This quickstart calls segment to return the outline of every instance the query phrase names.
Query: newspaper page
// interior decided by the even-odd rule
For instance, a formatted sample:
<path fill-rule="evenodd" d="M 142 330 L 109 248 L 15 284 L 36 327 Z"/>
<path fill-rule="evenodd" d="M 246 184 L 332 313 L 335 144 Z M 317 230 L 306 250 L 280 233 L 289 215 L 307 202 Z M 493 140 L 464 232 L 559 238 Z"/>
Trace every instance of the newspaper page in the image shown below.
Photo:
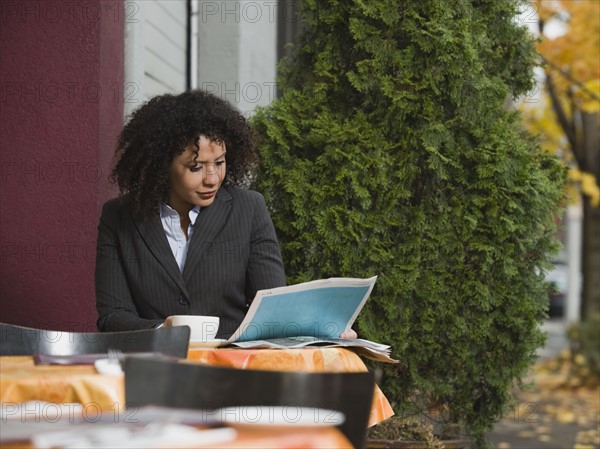
<path fill-rule="evenodd" d="M 365 279 L 349 278 L 332 278 L 312 281 L 294 285 L 258 291 L 244 319 L 238 328 L 228 340 L 227 344 L 238 342 L 305 336 L 311 336 L 317 338 L 338 338 L 341 333 L 350 329 L 373 289 L 377 276 Z"/>
<path fill-rule="evenodd" d="M 352 348 L 358 353 L 370 358 L 391 363 L 398 362 L 390 357 L 391 350 L 389 346 L 361 339 L 340 339 L 339 334 L 350 329 L 371 293 L 378 276 L 369 278 L 330 278 L 282 287 L 258 291 L 241 325 L 223 345 L 232 345 L 242 348 L 266 348 L 289 349 L 311 346 L 335 346 Z"/>

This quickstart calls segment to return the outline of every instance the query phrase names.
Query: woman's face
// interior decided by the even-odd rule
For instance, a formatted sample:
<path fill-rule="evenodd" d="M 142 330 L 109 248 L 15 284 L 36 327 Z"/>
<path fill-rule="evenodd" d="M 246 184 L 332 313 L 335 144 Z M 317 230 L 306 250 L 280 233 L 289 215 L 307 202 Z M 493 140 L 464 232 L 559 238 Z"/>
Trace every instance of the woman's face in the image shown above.
<path fill-rule="evenodd" d="M 195 147 L 193 143 L 186 147 L 184 151 L 173 159 L 170 171 L 170 182 L 169 205 L 181 215 L 186 214 L 195 206 L 207 207 L 212 204 L 225 176 L 226 170 L 225 154 L 226 148 L 224 143 L 211 140 L 201 134 L 198 144 L 199 148 L 197 157 L 195 157 Z"/>

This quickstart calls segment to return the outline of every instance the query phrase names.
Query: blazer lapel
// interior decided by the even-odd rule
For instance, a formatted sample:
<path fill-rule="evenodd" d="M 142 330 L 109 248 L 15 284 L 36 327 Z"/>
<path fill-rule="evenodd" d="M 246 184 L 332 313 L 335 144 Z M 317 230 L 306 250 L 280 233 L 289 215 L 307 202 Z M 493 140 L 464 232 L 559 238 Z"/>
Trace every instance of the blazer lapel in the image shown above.
<path fill-rule="evenodd" d="M 139 220 L 134 217 L 133 220 L 144 241 L 152 253 L 182 291 L 187 295 L 187 290 L 184 284 L 181 272 L 174 257 L 163 228 L 160 218 L 154 218 L 150 220 L 143 221 Z"/>
<path fill-rule="evenodd" d="M 183 272 L 183 278 L 185 282 L 194 274 L 194 270 L 198 264 L 203 252 L 208 250 L 214 239 L 224 226 L 226 224 L 231 208 L 232 197 L 225 188 L 220 188 L 213 204 L 208 207 L 202 209 L 194 225 L 194 232 L 189 245 L 185 266 Z"/>

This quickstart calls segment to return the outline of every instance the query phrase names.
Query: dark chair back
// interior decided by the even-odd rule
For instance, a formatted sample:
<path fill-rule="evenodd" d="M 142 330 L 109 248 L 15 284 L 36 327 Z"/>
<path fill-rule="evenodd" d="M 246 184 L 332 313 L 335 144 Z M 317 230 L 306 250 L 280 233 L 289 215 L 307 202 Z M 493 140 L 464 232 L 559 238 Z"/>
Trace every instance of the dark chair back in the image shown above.
<path fill-rule="evenodd" d="M 51 355 L 74 355 L 100 353 L 104 353 L 111 349 L 117 349 L 124 353 L 137 352 L 158 352 L 176 357 L 183 358 L 187 357 L 190 334 L 190 328 L 186 326 L 166 327 L 157 329 L 117 332 L 72 332 L 38 329 L 3 323 L 0 323 L 0 355 L 32 355 L 36 353 Z"/>
<path fill-rule="evenodd" d="M 320 408 L 344 412 L 345 420 L 339 427 L 351 443 L 358 448 L 363 447 L 371 408 L 375 382 L 373 373 L 368 372 L 350 373 L 312 373 L 248 370 L 195 364 L 153 360 L 143 358 L 129 357 L 124 361 L 126 402 L 129 408 L 151 405 L 178 408 L 214 410 L 225 407 L 242 406 L 279 406 Z"/>

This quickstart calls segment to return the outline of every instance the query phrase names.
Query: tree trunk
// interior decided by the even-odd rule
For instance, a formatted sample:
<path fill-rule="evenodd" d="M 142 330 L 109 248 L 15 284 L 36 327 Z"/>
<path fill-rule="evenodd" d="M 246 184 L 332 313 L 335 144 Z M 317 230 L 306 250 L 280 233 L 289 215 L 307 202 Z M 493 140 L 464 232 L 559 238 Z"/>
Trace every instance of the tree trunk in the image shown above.
<path fill-rule="evenodd" d="M 600 312 L 600 207 L 591 206 L 589 197 L 584 197 L 583 220 L 583 238 L 582 243 L 583 247 L 582 256 L 583 285 L 582 292 L 581 315 L 582 322 L 592 319 Z"/>
<path fill-rule="evenodd" d="M 551 75 L 546 72 L 546 86 L 551 99 L 551 104 L 558 121 L 570 144 L 572 153 L 580 171 L 594 175 L 596 182 L 600 182 L 600 118 L 598 112 L 588 112 L 574 109 L 570 118 L 566 114 L 555 88 Z M 582 266 L 583 281 L 581 303 L 581 321 L 586 321 L 594 318 L 600 311 L 600 206 L 591 204 L 591 197 L 582 194 L 583 208 Z"/>
<path fill-rule="evenodd" d="M 583 322 L 592 319 L 600 312 L 600 205 L 592 206 L 589 196 L 583 196 L 583 243 L 582 259 L 583 281 L 581 311 L 581 318 Z M 600 131 L 599 112 L 582 112 L 582 140 L 581 151 L 583 165 L 579 168 L 594 175 L 598 184 L 600 180 Z"/>

